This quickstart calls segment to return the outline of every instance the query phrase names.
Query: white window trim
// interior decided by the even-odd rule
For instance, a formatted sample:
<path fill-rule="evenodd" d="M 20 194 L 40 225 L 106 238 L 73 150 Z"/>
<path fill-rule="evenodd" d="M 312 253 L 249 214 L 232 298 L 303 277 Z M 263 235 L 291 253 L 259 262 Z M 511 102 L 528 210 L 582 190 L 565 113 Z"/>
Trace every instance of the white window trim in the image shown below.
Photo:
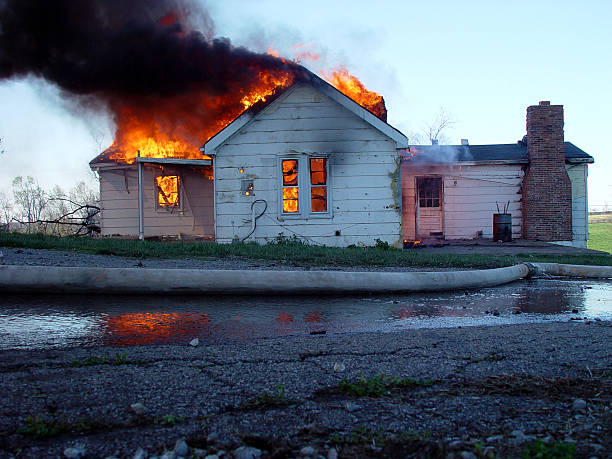
<path fill-rule="evenodd" d="M 278 187 L 277 191 L 278 203 L 277 210 L 278 220 L 309 219 L 329 219 L 333 217 L 332 206 L 332 181 L 330 163 L 330 156 L 327 154 L 288 153 L 286 154 L 278 155 L 277 160 Z M 312 212 L 311 207 L 310 158 L 314 159 L 319 158 L 326 159 L 327 212 Z M 282 164 L 283 160 L 298 160 L 298 213 L 284 213 L 282 193 L 283 187 Z"/>

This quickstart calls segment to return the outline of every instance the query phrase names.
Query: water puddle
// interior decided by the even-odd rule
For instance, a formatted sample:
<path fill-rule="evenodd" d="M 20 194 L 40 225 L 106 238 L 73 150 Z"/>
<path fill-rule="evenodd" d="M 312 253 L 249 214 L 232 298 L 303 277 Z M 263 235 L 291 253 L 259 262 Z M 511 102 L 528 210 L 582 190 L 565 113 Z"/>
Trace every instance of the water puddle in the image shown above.
<path fill-rule="evenodd" d="M 277 336 L 363 332 L 389 332 L 407 329 L 522 323 L 551 320 L 594 319 L 612 320 L 612 281 L 587 281 L 535 279 L 487 289 L 442 293 L 374 296 L 313 297 L 289 296 L 265 297 L 220 296 L 200 297 L 168 297 L 72 295 L 4 295 L 0 300 L 0 349 L 25 348 L 29 349 L 95 345 L 128 345 L 187 342 L 196 337 L 203 343 Z"/>

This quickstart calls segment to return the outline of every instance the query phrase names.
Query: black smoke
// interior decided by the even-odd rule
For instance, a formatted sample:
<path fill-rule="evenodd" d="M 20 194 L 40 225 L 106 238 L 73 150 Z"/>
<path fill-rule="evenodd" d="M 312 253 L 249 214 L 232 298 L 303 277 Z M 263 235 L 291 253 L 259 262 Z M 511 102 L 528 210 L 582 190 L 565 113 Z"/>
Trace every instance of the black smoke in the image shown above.
<path fill-rule="evenodd" d="M 255 53 L 241 47 L 235 47 L 225 38 L 212 39 L 212 21 L 195 3 L 162 0 L 0 0 L 0 79 L 20 78 L 32 75 L 42 78 L 73 94 L 120 96 L 131 94 L 169 96 L 183 94 L 194 90 L 217 94 L 222 94 L 250 81 L 261 71 L 289 71 L 298 75 L 302 71 L 296 64 L 264 54 Z M 183 25 L 195 16 L 203 19 L 204 31 L 189 30 Z"/>

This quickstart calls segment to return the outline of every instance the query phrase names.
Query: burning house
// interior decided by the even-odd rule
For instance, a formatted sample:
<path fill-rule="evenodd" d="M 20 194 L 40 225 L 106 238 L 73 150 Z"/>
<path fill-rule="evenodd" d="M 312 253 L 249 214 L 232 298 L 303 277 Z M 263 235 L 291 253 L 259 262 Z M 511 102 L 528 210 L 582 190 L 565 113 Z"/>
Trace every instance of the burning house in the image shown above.
<path fill-rule="evenodd" d="M 426 238 L 460 239 L 493 236 L 494 215 L 503 215 L 511 236 L 585 246 L 587 237 L 587 167 L 594 159 L 563 139 L 563 107 L 544 103 L 528 109 L 526 138 L 514 145 L 411 146 L 405 136 L 386 122 L 385 101 L 343 70 L 321 79 L 299 65 L 270 53 L 257 53 L 232 45 L 227 38 L 213 38 L 212 23 L 199 3 L 170 0 L 124 2 L 117 0 L 40 2 L 35 0 L 6 0 L 0 3 L 0 79 L 38 77 L 55 85 L 75 110 L 94 107 L 105 111 L 117 126 L 113 144 L 89 164 L 100 175 L 101 234 L 131 237 L 189 237 L 227 242 L 239 240 L 265 242 L 281 234 L 331 246 L 372 245 L 379 239 L 394 245 Z"/>
<path fill-rule="evenodd" d="M 204 144 L 201 159 L 136 158 L 133 164 L 122 164 L 106 159 L 108 152 L 93 160 L 91 166 L 100 173 L 103 234 L 205 237 L 221 242 L 240 240 L 267 242 L 281 234 L 298 237 L 311 242 L 333 246 L 372 245 L 379 239 L 396 245 L 402 240 L 492 238 L 495 215 L 505 212 L 512 237 L 548 241 L 584 247 L 587 239 L 587 168 L 594 158 L 563 138 L 563 108 L 544 102 L 528 108 L 527 135 L 515 144 L 440 146 L 410 146 L 406 137 L 382 119 L 312 73 L 273 95 L 270 100 L 253 105 Z"/>

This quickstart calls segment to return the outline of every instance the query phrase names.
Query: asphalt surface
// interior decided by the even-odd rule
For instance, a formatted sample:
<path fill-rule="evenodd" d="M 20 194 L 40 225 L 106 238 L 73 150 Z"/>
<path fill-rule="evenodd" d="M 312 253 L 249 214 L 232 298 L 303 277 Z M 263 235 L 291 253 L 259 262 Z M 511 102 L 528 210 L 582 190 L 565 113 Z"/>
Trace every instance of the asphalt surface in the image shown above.
<path fill-rule="evenodd" d="M 265 339 L 223 344 L 69 348 L 44 351 L 0 351 L 0 457 L 53 457 L 76 450 L 88 457 L 133 457 L 140 447 L 150 456 L 173 450 L 177 441 L 184 438 L 191 454 L 201 455 L 236 451 L 235 458 L 252 446 L 264 457 L 299 457 L 302 450 L 326 457 L 332 448 L 341 457 L 438 457 L 469 457 L 486 452 L 504 457 L 519 457 L 527 445 L 541 438 L 545 448 L 555 448 L 560 444 L 576 446 L 578 457 L 609 457 L 612 452 L 612 322 L 591 321 L 503 326 L 415 330 L 386 334 L 318 335 Z M 350 392 L 364 378 L 365 397 Z"/>

